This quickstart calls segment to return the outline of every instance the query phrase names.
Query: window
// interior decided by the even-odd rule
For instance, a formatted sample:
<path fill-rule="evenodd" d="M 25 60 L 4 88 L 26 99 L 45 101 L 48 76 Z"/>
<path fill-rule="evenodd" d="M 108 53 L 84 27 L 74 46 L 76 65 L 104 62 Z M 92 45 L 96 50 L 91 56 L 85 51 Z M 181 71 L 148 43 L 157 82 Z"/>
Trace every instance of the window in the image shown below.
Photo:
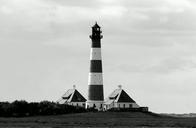
<path fill-rule="evenodd" d="M 125 108 L 125 104 L 123 104 L 124 109 Z"/>
<path fill-rule="evenodd" d="M 77 105 L 78 107 L 78 102 Z"/>
<path fill-rule="evenodd" d="M 119 107 L 120 109 L 120 104 L 118 105 Z"/>
<path fill-rule="evenodd" d="M 129 108 L 132 108 L 132 104 L 129 104 Z"/>

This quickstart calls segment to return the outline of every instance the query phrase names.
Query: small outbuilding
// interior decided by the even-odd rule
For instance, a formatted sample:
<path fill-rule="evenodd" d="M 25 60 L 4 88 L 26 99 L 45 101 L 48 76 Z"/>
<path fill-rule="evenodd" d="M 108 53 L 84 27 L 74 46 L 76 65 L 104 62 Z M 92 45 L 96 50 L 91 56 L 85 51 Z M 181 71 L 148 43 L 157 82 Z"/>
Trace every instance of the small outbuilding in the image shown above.
<path fill-rule="evenodd" d="M 140 107 L 126 92 L 122 89 L 120 85 L 119 84 L 119 89 L 114 90 L 105 101 L 104 108 L 106 110 L 108 110 L 112 108 L 140 108 Z"/>
<path fill-rule="evenodd" d="M 85 107 L 86 100 L 82 95 L 76 88 L 75 90 L 75 85 L 73 89 L 66 90 L 68 91 L 57 101 L 57 103 L 62 104 L 66 104 L 74 106 L 83 107 Z"/>

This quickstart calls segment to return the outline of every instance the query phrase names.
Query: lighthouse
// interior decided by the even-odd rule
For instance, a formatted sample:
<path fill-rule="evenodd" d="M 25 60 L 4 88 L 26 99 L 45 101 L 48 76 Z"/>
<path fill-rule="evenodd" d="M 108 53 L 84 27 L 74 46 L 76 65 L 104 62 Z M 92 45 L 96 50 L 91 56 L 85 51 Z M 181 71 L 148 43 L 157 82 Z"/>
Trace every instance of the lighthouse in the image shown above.
<path fill-rule="evenodd" d="M 103 110 L 104 97 L 103 88 L 103 83 L 102 66 L 101 48 L 101 40 L 103 36 L 102 37 L 101 32 L 102 32 L 100 27 L 96 22 L 94 26 L 92 28 L 92 35 L 90 35 L 91 43 L 90 60 L 90 70 L 88 80 L 88 99 L 86 102 L 86 108 L 94 108 L 99 110 Z"/>

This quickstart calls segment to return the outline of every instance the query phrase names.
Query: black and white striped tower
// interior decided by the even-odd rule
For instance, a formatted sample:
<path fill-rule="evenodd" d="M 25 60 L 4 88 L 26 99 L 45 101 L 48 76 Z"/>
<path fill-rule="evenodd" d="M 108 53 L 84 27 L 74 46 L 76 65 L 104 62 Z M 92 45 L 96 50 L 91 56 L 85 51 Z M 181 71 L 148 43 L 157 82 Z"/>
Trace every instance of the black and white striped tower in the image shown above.
<path fill-rule="evenodd" d="M 92 108 L 92 107 L 99 110 L 103 110 L 104 97 L 103 90 L 103 84 L 102 67 L 101 49 L 101 40 L 103 36 L 101 35 L 101 31 L 100 26 L 96 23 L 92 28 L 92 35 L 90 35 L 90 37 L 92 41 L 90 57 L 90 71 L 88 81 L 88 99 L 86 103 L 86 107 L 88 108 Z"/>

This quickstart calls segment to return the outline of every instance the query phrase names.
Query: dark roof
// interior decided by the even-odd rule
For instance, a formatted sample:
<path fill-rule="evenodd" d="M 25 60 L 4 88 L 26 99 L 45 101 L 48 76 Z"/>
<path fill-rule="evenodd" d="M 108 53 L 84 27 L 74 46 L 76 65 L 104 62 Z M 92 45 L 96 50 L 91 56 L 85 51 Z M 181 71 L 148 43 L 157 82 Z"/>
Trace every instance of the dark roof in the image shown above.
<path fill-rule="evenodd" d="M 69 89 L 57 102 L 61 103 L 74 102 L 86 102 L 86 99 L 75 89 Z"/>
<path fill-rule="evenodd" d="M 94 28 L 100 28 L 100 27 L 97 23 L 97 21 L 93 27 Z"/>
<path fill-rule="evenodd" d="M 121 90 L 121 92 L 117 102 L 131 102 L 135 103 L 135 101 L 123 90 Z"/>
<path fill-rule="evenodd" d="M 75 91 L 72 97 L 71 102 L 86 102 L 86 100 L 75 88 Z"/>
<path fill-rule="evenodd" d="M 135 103 L 135 101 L 122 89 L 117 89 L 113 91 L 106 100 L 106 104 L 107 102 L 110 103 L 110 101 L 119 102 L 128 102 Z"/>

